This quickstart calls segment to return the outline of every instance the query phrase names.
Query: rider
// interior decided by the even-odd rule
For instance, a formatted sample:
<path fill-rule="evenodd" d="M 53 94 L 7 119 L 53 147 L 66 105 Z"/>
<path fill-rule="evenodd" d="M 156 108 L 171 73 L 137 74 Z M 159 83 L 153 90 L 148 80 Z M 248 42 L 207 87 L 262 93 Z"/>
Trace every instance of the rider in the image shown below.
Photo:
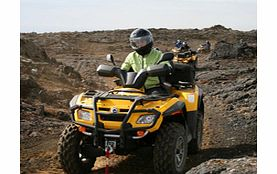
<path fill-rule="evenodd" d="M 209 51 L 207 50 L 211 50 L 210 49 L 211 44 L 210 43 L 207 39 L 203 45 L 200 45 L 203 49 Z"/>
<path fill-rule="evenodd" d="M 206 39 L 205 48 L 206 50 L 210 50 L 210 46 L 211 46 L 210 42 L 207 40 Z"/>
<path fill-rule="evenodd" d="M 182 44 L 182 47 L 184 51 L 189 51 L 190 47 L 189 47 L 187 42 L 185 40 Z"/>
<path fill-rule="evenodd" d="M 130 40 L 130 45 L 134 51 L 128 54 L 128 55 L 123 63 L 121 67 L 122 70 L 130 71 L 131 68 L 134 72 L 138 72 L 142 69 L 145 69 L 150 66 L 155 64 L 159 60 L 162 55 L 162 52 L 154 48 L 153 47 L 153 39 L 152 35 L 150 31 L 146 29 L 138 28 L 133 31 L 130 35 L 129 42 Z M 162 93 L 167 91 L 160 86 L 160 82 L 158 77 L 148 77 L 145 82 L 144 86 L 146 90 L 146 93 L 150 94 L 157 93 Z M 167 63 L 170 67 L 171 67 L 169 63 Z"/>
<path fill-rule="evenodd" d="M 175 43 L 175 47 L 180 49 L 183 45 L 182 41 L 181 40 L 177 40 Z"/>

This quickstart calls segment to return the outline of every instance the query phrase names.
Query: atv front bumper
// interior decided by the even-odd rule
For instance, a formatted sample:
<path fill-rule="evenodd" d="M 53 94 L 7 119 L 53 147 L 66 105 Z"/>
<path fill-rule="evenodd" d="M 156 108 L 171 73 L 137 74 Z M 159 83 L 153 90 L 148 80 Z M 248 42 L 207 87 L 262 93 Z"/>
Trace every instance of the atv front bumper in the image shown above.
<path fill-rule="evenodd" d="M 161 115 L 161 113 L 155 109 L 135 109 L 138 104 L 141 104 L 142 101 L 153 101 L 167 98 L 172 96 L 154 97 L 148 96 L 121 96 L 104 93 L 97 93 L 91 97 L 93 98 L 93 107 L 88 107 L 80 105 L 75 105 L 71 107 L 72 115 L 72 121 L 78 125 L 86 127 L 88 131 L 84 134 L 90 135 L 89 136 L 93 137 L 94 146 L 99 146 L 104 147 L 104 143 L 106 138 L 111 138 L 119 140 L 120 148 L 126 148 L 130 142 L 134 141 L 134 140 L 143 138 L 149 133 L 148 130 L 155 126 Z M 110 113 L 98 111 L 97 104 L 98 101 L 109 100 L 107 99 L 112 99 L 129 100 L 133 102 L 129 109 L 127 113 L 123 115 L 118 113 L 114 113 L 110 112 Z M 153 121 L 149 126 L 133 127 L 128 121 L 133 113 L 148 113 L 156 116 Z M 93 124 L 85 124 L 75 120 L 74 113 L 77 109 L 86 109 L 93 110 Z M 109 129 L 105 128 L 104 124 L 98 119 L 101 117 L 111 117 L 113 118 L 118 117 L 122 117 L 122 121 L 120 121 L 121 125 L 119 129 Z M 139 136 L 137 134 L 138 131 L 144 132 L 144 134 Z"/>

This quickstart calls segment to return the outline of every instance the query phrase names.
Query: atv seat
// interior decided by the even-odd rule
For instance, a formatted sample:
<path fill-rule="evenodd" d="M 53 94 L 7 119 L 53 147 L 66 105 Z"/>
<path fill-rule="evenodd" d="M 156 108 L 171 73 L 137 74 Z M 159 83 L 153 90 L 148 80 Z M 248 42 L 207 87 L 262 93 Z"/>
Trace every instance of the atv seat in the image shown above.
<path fill-rule="evenodd" d="M 187 58 L 191 57 L 191 53 L 189 52 L 183 52 L 185 53 L 180 53 L 178 54 L 178 58 Z"/>
<path fill-rule="evenodd" d="M 194 68 L 187 64 L 175 63 L 173 64 L 174 68 L 174 72 L 166 78 L 166 82 L 167 82 L 173 85 L 171 86 L 178 87 L 185 87 L 183 88 L 189 87 L 193 87 L 195 83 L 195 78 L 194 80 L 195 74 Z"/>
<path fill-rule="evenodd" d="M 178 54 L 178 58 L 188 58 L 196 54 L 196 51 L 188 51 L 186 52 L 180 53 Z"/>

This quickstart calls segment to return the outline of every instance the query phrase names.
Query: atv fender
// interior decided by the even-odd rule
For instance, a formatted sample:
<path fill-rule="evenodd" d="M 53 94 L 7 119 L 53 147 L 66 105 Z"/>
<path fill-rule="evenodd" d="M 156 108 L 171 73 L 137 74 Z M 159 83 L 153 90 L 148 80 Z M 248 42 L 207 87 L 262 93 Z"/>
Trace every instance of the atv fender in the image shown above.
<path fill-rule="evenodd" d="M 166 121 L 176 121 L 182 123 L 185 127 L 188 133 L 188 138 L 189 142 L 192 138 L 196 138 L 197 134 L 197 110 L 195 111 L 187 111 L 186 108 L 185 103 L 184 103 L 180 101 L 177 102 L 166 110 L 163 115 L 164 115 L 165 122 Z M 182 114 L 177 117 L 172 116 L 172 114 L 181 110 L 184 112 Z M 201 100 L 199 100 L 199 105 L 200 107 Z"/>
<path fill-rule="evenodd" d="M 195 121 L 192 119 L 197 118 L 193 116 L 195 115 L 191 115 L 192 120 L 189 119 L 189 120 L 185 117 L 184 113 L 186 113 L 186 109 L 185 104 L 184 102 L 179 101 L 177 102 L 166 110 L 163 115 L 164 115 L 164 122 L 168 122 L 173 121 L 181 123 L 185 128 L 187 131 L 187 142 L 190 142 L 193 136 L 192 133 L 192 131 L 196 129 L 195 126 L 188 126 Z M 181 110 L 183 112 L 177 117 L 172 116 L 172 114 L 177 112 Z"/>
<path fill-rule="evenodd" d="M 191 112 L 186 112 L 186 122 L 188 125 L 188 127 L 191 133 L 192 133 L 192 137 L 195 138 L 196 138 L 197 132 L 197 128 L 196 130 L 197 124 L 197 111 L 189 111 Z"/>
<path fill-rule="evenodd" d="M 180 101 L 177 102 L 166 110 L 163 115 L 165 116 L 163 117 L 167 117 L 171 115 L 172 113 L 182 110 L 185 105 L 185 103 Z"/>
<path fill-rule="evenodd" d="M 199 89 L 198 98 L 198 110 L 201 109 L 199 110 L 203 110 L 204 113 L 204 108 L 205 107 L 200 105 L 202 104 L 200 103 L 204 104 L 202 103 L 203 101 L 204 96 L 203 91 L 201 88 L 197 88 Z M 203 108 L 202 108 L 200 107 L 204 107 Z"/>
<path fill-rule="evenodd" d="M 198 94 L 198 101 L 197 106 L 198 106 L 196 111 L 192 111 L 186 112 L 186 121 L 188 125 L 189 129 L 192 134 L 192 137 L 195 138 L 197 137 L 197 124 L 198 116 L 198 112 L 203 112 L 204 114 L 204 108 L 203 97 L 204 99 L 203 90 L 201 88 L 197 88 L 199 89 Z"/>

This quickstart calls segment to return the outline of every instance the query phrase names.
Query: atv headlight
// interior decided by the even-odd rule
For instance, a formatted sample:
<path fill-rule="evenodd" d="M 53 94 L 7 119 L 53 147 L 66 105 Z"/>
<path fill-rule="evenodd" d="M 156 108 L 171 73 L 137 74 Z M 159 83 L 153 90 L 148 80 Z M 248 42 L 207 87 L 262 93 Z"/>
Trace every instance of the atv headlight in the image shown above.
<path fill-rule="evenodd" d="M 78 111 L 78 118 L 83 120 L 90 121 L 92 120 L 91 117 L 92 119 L 91 114 L 91 113 L 87 111 L 79 110 Z"/>
<path fill-rule="evenodd" d="M 139 117 L 136 123 L 139 124 L 148 124 L 153 123 L 154 119 L 155 121 L 156 115 L 150 114 L 152 115 L 144 115 Z"/>

